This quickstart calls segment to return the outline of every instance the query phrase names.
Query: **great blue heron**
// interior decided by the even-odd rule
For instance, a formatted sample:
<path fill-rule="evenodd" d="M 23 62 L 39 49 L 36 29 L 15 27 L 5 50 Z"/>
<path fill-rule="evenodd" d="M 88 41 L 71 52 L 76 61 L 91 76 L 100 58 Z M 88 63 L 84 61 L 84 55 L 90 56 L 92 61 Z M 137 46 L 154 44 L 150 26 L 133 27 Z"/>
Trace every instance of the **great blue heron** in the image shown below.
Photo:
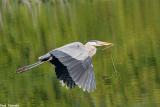
<path fill-rule="evenodd" d="M 55 70 L 57 78 L 59 79 L 61 83 L 67 87 L 72 88 L 76 86 L 77 85 L 85 91 L 91 92 L 92 91 L 96 89 L 95 77 L 94 75 L 92 61 L 92 57 L 96 52 L 96 46 L 109 46 L 109 47 L 113 45 L 112 43 L 104 42 L 96 40 L 92 40 L 83 45 L 82 43 L 78 42 L 74 42 L 61 47 L 53 50 L 49 52 L 44 55 L 39 57 L 39 61 L 36 63 L 26 66 L 22 67 L 17 70 L 17 73 L 21 73 L 37 66 L 47 61 L 48 61 L 55 66 Z"/>

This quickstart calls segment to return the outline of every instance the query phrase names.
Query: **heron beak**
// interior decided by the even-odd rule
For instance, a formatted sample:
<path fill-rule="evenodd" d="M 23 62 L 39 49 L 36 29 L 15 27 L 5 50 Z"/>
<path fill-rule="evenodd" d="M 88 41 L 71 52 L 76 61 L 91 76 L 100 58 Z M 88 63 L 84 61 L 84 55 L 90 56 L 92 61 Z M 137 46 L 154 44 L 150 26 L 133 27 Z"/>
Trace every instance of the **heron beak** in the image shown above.
<path fill-rule="evenodd" d="M 113 43 L 105 42 L 104 42 L 101 44 L 105 46 L 110 46 L 108 47 L 113 46 Z"/>
<path fill-rule="evenodd" d="M 108 49 L 109 48 L 113 46 L 113 43 L 105 42 L 104 41 L 102 45 L 105 46 L 102 50 Z"/>

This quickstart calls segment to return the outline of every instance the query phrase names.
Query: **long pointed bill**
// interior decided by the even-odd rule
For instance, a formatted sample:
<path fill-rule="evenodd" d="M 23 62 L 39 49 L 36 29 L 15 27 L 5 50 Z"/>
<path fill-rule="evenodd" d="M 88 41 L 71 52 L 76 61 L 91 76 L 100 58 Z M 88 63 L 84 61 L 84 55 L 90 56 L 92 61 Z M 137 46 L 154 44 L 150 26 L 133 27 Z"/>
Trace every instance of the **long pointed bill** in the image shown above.
<path fill-rule="evenodd" d="M 113 43 L 107 42 L 103 42 L 102 45 L 108 46 L 113 45 Z"/>
<path fill-rule="evenodd" d="M 30 65 L 21 67 L 22 68 L 17 69 L 17 73 L 22 73 L 37 66 L 45 62 L 39 61 L 35 63 Z"/>
<path fill-rule="evenodd" d="M 111 43 L 105 42 L 102 44 L 106 47 L 101 50 L 104 50 L 113 46 L 115 44 Z"/>

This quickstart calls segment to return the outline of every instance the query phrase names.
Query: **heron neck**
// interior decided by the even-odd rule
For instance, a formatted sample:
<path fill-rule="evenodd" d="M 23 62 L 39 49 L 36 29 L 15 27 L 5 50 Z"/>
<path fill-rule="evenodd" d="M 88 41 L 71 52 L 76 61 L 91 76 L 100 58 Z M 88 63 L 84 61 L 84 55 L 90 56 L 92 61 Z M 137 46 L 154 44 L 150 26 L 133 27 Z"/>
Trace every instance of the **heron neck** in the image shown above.
<path fill-rule="evenodd" d="M 89 52 L 89 56 L 91 56 L 91 57 L 96 54 L 96 50 L 97 50 L 95 46 L 93 46 L 88 43 L 87 44 L 86 42 L 85 47 Z"/>

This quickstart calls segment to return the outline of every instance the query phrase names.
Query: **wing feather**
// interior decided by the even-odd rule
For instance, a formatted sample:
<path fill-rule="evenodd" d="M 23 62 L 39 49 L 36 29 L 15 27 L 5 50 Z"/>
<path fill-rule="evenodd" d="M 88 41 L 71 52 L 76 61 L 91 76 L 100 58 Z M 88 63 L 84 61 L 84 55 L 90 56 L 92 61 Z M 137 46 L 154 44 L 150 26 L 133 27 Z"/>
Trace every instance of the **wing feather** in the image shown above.
<path fill-rule="evenodd" d="M 88 72 L 89 74 L 88 79 L 86 84 L 86 88 L 89 93 L 90 91 L 90 82 L 92 78 L 92 69 L 91 66 Z"/>

